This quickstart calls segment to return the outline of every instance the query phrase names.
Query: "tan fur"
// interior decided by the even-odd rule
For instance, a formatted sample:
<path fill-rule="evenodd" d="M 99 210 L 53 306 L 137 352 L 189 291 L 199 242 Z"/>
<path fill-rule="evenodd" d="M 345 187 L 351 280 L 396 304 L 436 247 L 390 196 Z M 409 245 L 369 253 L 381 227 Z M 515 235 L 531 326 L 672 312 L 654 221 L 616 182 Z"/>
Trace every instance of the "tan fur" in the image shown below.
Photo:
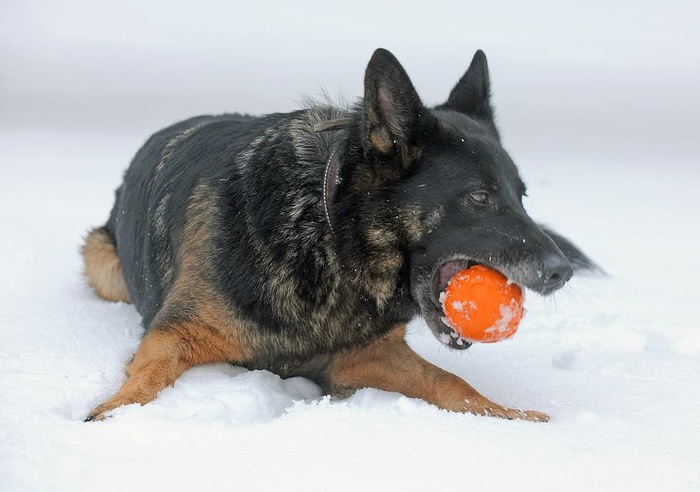
<path fill-rule="evenodd" d="M 423 212 L 420 206 L 416 204 L 408 204 L 403 209 L 398 212 L 399 223 L 402 224 L 406 234 L 410 241 L 416 243 L 420 240 L 425 232 L 424 227 Z"/>
<path fill-rule="evenodd" d="M 178 258 L 180 269 L 172 289 L 140 345 L 132 362 L 127 368 L 128 379 L 113 397 L 89 413 L 88 420 L 103 420 L 110 411 L 120 406 L 134 403 L 145 404 L 155 399 L 159 392 L 171 385 L 185 370 L 196 365 L 217 362 L 245 362 L 251 358 L 250 344 L 243 341 L 243 325 L 225 301 L 209 283 L 211 268 L 207 261 L 213 220 L 216 215 L 216 207 L 211 202 L 211 195 L 206 187 L 198 186 L 190 200 Z"/>
<path fill-rule="evenodd" d="M 84 261 L 84 274 L 90 286 L 94 288 L 99 296 L 110 301 L 120 301 L 129 303 L 130 299 L 122 273 L 117 251 L 112 238 L 104 229 L 96 228 L 89 232 L 81 251 Z"/>
<path fill-rule="evenodd" d="M 329 377 L 333 394 L 347 395 L 362 387 L 373 387 L 388 391 L 398 392 L 410 397 L 420 398 L 441 408 L 453 411 L 500 417 L 508 419 L 520 419 L 534 421 L 546 421 L 550 418 L 544 413 L 505 408 L 489 400 L 480 394 L 462 379 L 424 360 L 409 348 L 404 339 L 405 329 L 402 325 L 383 338 L 364 348 L 343 353 L 335 357 L 329 367 Z"/>
<path fill-rule="evenodd" d="M 387 131 L 382 129 L 382 130 L 371 133 L 369 139 L 372 144 L 379 152 L 384 154 L 388 154 L 392 151 L 393 147 L 393 142 Z"/>
<path fill-rule="evenodd" d="M 146 334 L 139 347 L 132 362 L 128 365 L 126 371 L 128 378 L 115 395 L 107 401 L 94 409 L 88 416 L 88 420 L 103 420 L 109 412 L 120 406 L 135 403 L 143 405 L 155 399 L 162 390 L 172 385 L 185 370 L 196 365 L 231 360 L 240 360 L 244 357 L 239 344 L 232 340 L 223 338 L 217 330 L 199 320 L 194 320 L 174 326 L 165 325 L 161 327 L 152 329 Z"/>
<path fill-rule="evenodd" d="M 251 358 L 250 345 L 243 340 L 243 322 L 218 291 L 210 282 L 213 277 L 212 267 L 207 259 L 212 256 L 211 249 L 212 233 L 218 229 L 215 223 L 218 215 L 213 193 L 204 185 L 196 187 L 187 209 L 185 225 L 178 255 L 179 272 L 172 289 L 165 301 L 161 312 L 154 321 L 154 325 L 166 324 L 169 331 L 178 333 L 181 340 L 188 343 L 192 340 L 192 365 L 219 361 L 242 362 Z M 179 315 L 184 308 L 195 321 L 185 324 L 174 325 L 168 320 L 174 313 Z"/>

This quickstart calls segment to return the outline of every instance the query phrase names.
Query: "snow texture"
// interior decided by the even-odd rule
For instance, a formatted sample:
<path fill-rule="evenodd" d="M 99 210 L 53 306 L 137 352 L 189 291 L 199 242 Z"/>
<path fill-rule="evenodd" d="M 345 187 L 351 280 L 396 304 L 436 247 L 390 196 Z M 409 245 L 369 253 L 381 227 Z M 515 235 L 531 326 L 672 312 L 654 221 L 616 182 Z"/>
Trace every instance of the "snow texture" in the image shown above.
<path fill-rule="evenodd" d="M 635 2 L 535 3 L 433 2 L 429 4 L 354 2 L 350 11 L 319 2 L 244 5 L 211 2 L 102 2 L 31 0 L 4 4 L 1 9 L 0 144 L 0 334 L 0 491 L 239 490 L 597 490 L 700 490 L 700 409 L 699 226 L 700 38 L 696 3 L 669 1 L 652 8 Z M 195 114 L 236 110 L 255 113 L 294 109 L 301 93 L 362 94 L 362 73 L 373 48 L 389 47 L 405 66 L 426 103 L 441 103 L 479 47 L 489 55 L 495 104 L 504 141 L 528 185 L 527 208 L 533 217 L 574 240 L 608 272 L 608 277 L 577 277 L 551 299 L 529 294 L 518 335 L 503 342 L 453 352 L 435 340 L 422 319 L 409 325 L 408 343 L 425 358 L 466 379 L 484 395 L 504 405 L 548 412 L 551 422 L 538 424 L 451 413 L 400 395 L 365 388 L 343 402 L 327 399 L 312 382 L 221 364 L 192 368 L 148 405 L 123 407 L 104 423 L 82 423 L 88 411 L 116 391 L 143 332 L 133 306 L 99 300 L 82 280 L 78 249 L 85 230 L 105 222 L 124 168 L 149 133 L 175 120 Z"/>

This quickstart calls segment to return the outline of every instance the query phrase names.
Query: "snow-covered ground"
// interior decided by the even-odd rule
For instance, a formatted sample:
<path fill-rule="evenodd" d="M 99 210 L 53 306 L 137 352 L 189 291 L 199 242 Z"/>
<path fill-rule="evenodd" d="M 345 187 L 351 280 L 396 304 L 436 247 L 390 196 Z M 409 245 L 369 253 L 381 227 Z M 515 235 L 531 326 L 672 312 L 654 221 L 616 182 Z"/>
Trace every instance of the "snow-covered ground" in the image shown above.
<path fill-rule="evenodd" d="M 288 3 L 251 8 L 200 2 L 201 14 L 189 16 L 184 6 L 127 2 L 101 5 L 74 0 L 66 2 L 19 2 L 0 16 L 3 38 L 0 115 L 0 491 L 161 490 L 454 490 L 484 487 L 497 490 L 700 490 L 700 344 L 699 223 L 700 34 L 690 30 L 699 12 L 688 3 L 671 1 L 654 10 L 631 3 L 590 2 L 570 12 L 558 2 L 497 4 L 483 9 L 438 1 L 428 13 L 414 9 L 404 17 L 382 4 L 359 2 L 355 12 L 330 12 L 327 2 L 303 16 Z M 420 319 L 410 325 L 409 342 L 422 356 L 468 380 L 487 397 L 506 405 L 545 411 L 553 417 L 548 424 L 514 422 L 450 413 L 402 396 L 366 388 L 345 401 L 329 401 L 311 382 L 221 364 L 191 369 L 149 405 L 125 407 L 104 423 L 82 423 L 87 411 L 116 391 L 143 331 L 133 306 L 100 301 L 81 280 L 78 250 L 84 231 L 105 221 L 124 167 L 150 131 L 189 114 L 230 110 L 257 112 L 293 109 L 302 92 L 316 94 L 321 84 L 332 94 L 360 95 L 363 66 L 379 44 L 392 50 L 404 64 L 426 102 L 438 104 L 461 74 L 476 48 L 484 48 L 491 62 L 494 96 L 504 141 L 528 182 L 527 208 L 534 217 L 570 237 L 606 269 L 608 277 L 577 277 L 552 299 L 527 296 L 527 315 L 513 340 L 454 353 L 437 342 Z M 294 8 L 313 9 L 307 1 Z"/>

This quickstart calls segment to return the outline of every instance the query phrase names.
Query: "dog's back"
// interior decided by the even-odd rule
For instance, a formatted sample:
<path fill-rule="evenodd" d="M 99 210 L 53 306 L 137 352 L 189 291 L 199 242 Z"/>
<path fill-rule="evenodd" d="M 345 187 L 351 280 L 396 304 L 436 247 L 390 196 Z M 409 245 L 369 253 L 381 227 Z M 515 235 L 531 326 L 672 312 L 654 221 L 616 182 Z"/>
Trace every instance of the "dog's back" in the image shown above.
<path fill-rule="evenodd" d="M 229 158 L 253 139 L 257 118 L 235 114 L 216 116 L 198 116 L 172 125 L 154 134 L 136 154 L 125 174 L 123 183 L 116 193 L 115 203 L 107 223 L 98 233 L 102 238 L 106 233 L 112 240 L 119 253 L 122 272 L 131 300 L 142 315 L 144 326 L 148 327 L 163 303 L 165 294 L 172 288 L 176 267 L 177 242 L 182 233 L 188 202 L 198 183 L 204 180 L 211 183 L 219 179 L 231 179 L 231 174 L 235 169 L 235 162 Z"/>

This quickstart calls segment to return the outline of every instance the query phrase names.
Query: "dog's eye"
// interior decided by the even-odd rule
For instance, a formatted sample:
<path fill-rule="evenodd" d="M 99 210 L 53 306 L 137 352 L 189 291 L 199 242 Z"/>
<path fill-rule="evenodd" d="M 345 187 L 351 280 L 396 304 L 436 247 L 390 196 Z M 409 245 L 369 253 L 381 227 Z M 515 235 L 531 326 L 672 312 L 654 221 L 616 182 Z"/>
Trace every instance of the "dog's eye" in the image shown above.
<path fill-rule="evenodd" d="M 482 204 L 487 204 L 491 203 L 490 197 L 488 192 L 479 190 L 481 191 L 479 191 L 471 192 L 469 195 L 472 200 L 477 203 Z"/>

